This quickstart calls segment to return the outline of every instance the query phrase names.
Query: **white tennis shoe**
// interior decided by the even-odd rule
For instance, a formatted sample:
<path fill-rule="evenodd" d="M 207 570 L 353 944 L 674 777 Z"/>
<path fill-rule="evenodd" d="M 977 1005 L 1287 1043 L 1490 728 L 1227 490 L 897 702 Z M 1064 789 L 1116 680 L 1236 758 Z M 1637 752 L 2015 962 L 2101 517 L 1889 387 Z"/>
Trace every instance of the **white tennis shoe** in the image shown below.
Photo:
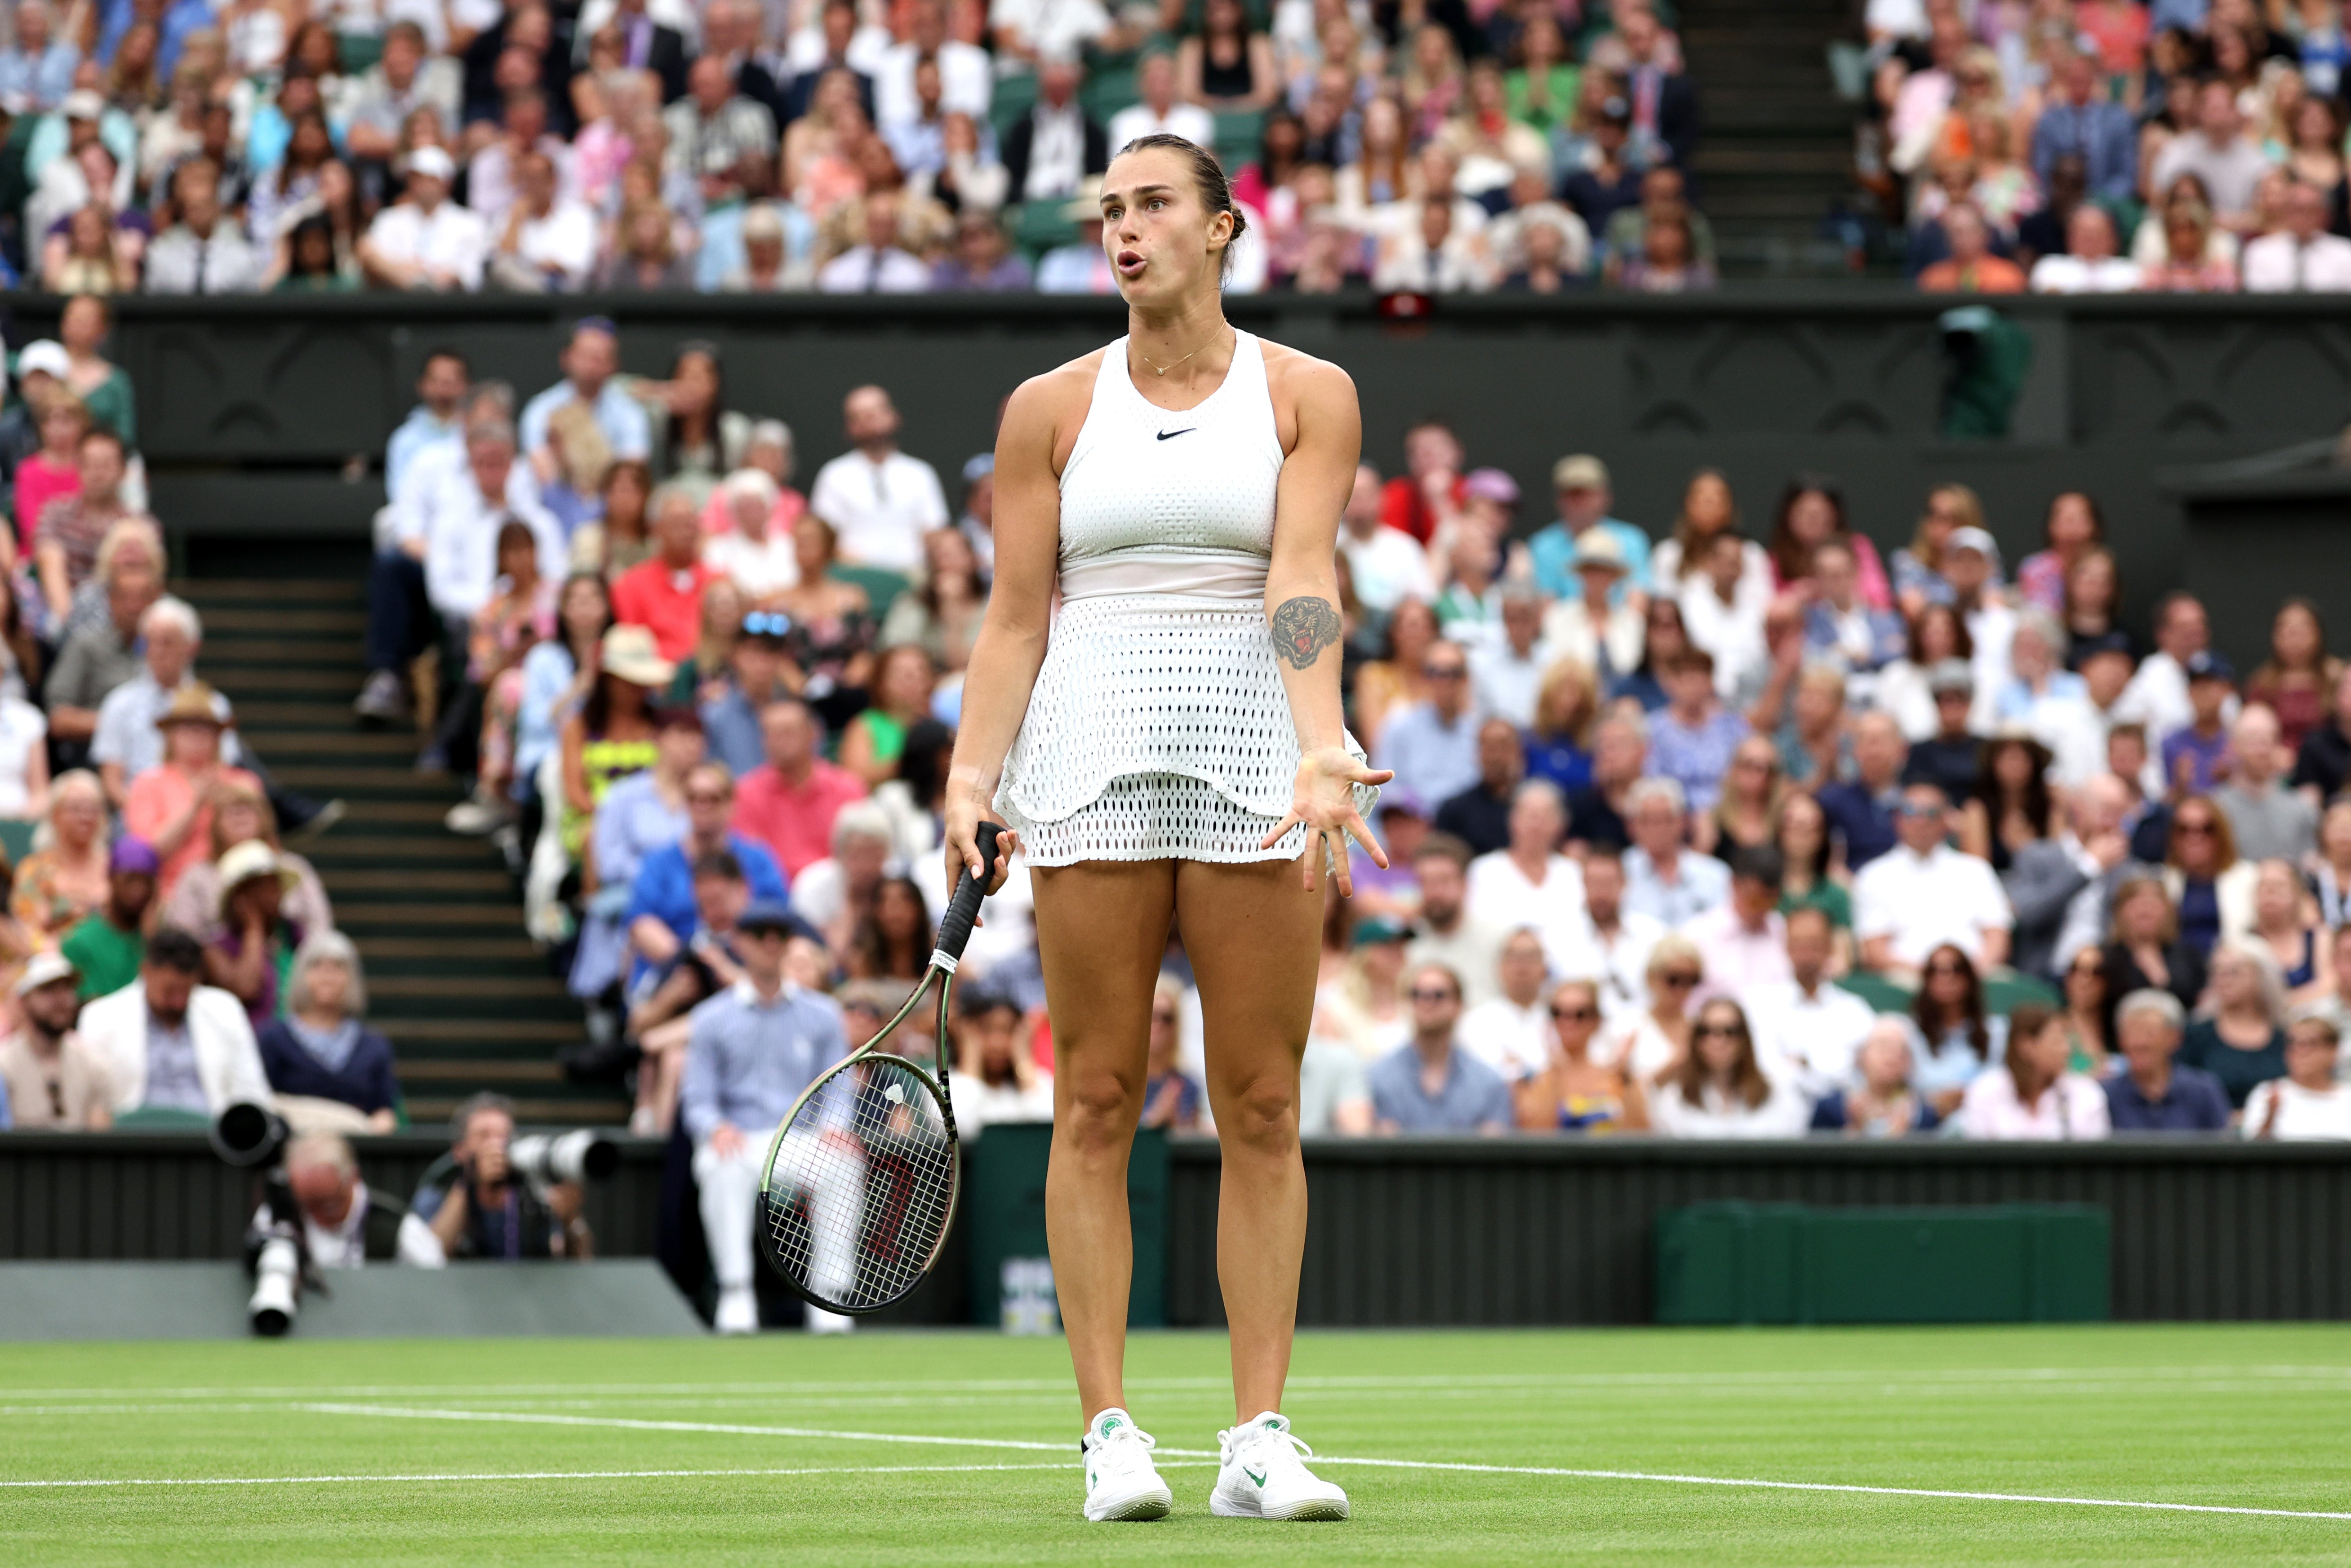
<path fill-rule="evenodd" d="M 1312 1450 L 1293 1434 L 1285 1416 L 1269 1411 L 1243 1425 L 1219 1433 L 1220 1465 L 1210 1504 L 1215 1516 L 1292 1521 L 1343 1521 L 1350 1518 L 1349 1500 L 1343 1490 L 1313 1475 L 1301 1462 Z"/>
<path fill-rule="evenodd" d="M 1136 1427 L 1127 1412 L 1113 1406 L 1097 1415 L 1081 1441 L 1087 1489 L 1083 1517 L 1093 1522 L 1156 1520 L 1165 1517 L 1172 1509 L 1172 1492 L 1156 1471 L 1150 1454 L 1155 1440 Z"/>

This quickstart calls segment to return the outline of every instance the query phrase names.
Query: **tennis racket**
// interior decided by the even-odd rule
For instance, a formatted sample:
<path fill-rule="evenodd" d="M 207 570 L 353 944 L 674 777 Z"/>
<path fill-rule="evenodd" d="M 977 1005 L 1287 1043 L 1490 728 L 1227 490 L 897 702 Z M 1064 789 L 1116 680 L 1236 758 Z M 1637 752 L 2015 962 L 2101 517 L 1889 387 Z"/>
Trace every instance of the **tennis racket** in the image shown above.
<path fill-rule="evenodd" d="M 921 1283 L 938 1259 L 954 1216 L 959 1187 L 956 1131 L 947 1088 L 947 1023 L 953 977 L 986 893 L 966 868 L 959 876 L 925 973 L 904 1006 L 867 1043 L 811 1082 L 779 1127 L 763 1162 L 758 1233 L 764 1256 L 799 1296 L 820 1309 L 846 1314 L 872 1313 L 904 1299 Z M 939 984 L 935 1078 L 911 1059 L 874 1050 L 919 1007 L 935 980 Z M 977 827 L 977 849 L 992 871 L 1000 828 L 986 821 Z"/>

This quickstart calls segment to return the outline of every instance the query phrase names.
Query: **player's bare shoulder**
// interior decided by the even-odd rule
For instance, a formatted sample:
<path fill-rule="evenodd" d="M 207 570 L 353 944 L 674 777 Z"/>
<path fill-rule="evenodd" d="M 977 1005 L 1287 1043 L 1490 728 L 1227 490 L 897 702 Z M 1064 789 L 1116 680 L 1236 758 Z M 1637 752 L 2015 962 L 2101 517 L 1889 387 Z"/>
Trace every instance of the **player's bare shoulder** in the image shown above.
<path fill-rule="evenodd" d="M 1108 350 L 1107 346 L 1021 382 L 1005 403 L 1000 438 L 1010 438 L 1017 445 L 1032 442 L 1050 456 L 1053 471 L 1059 473 L 1090 407 L 1094 385 Z"/>
<path fill-rule="evenodd" d="M 1268 340 L 1260 340 L 1269 387 L 1277 402 L 1311 401 L 1319 404 L 1338 399 L 1354 404 L 1357 392 L 1350 375 L 1339 365 Z"/>
<path fill-rule="evenodd" d="M 1274 409 L 1278 434 L 1285 453 L 1295 455 L 1301 441 L 1311 437 L 1318 444 L 1328 442 L 1352 452 L 1360 445 L 1361 414 L 1356 389 L 1351 376 L 1338 365 L 1281 344 L 1261 340 L 1269 394 Z M 1355 459 L 1350 455 L 1346 460 L 1351 470 Z"/>

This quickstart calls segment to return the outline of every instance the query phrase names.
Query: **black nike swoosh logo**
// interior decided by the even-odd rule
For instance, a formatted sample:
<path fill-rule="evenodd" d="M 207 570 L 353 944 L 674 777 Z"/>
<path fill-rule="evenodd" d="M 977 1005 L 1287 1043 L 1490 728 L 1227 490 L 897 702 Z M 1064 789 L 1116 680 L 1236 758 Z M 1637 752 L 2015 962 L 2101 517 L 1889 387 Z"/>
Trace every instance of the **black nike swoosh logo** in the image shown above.
<path fill-rule="evenodd" d="M 1156 434 L 1156 439 L 1162 442 L 1196 430 L 1198 427 L 1186 427 L 1185 429 L 1173 432 L 1160 432 Z"/>

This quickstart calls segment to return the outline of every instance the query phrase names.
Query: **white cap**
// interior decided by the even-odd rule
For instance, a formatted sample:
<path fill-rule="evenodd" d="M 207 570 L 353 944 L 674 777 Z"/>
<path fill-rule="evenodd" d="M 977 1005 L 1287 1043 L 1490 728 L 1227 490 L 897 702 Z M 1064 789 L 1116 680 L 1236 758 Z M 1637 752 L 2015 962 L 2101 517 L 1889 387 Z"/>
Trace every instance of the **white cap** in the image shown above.
<path fill-rule="evenodd" d="M 446 183 L 455 180 L 455 168 L 450 154 L 439 147 L 427 146 L 415 150 L 409 157 L 408 171 L 411 175 L 422 175 L 437 179 Z"/>
<path fill-rule="evenodd" d="M 105 99 L 94 89 L 79 89 L 68 92 L 62 100 L 61 110 L 67 119 L 96 121 L 102 119 L 106 107 Z"/>
<path fill-rule="evenodd" d="M 71 370 L 70 357 L 60 342 L 53 340 L 37 340 L 26 345 L 16 360 L 16 374 L 20 383 L 24 377 L 36 371 L 44 371 L 62 381 L 69 377 Z"/>
<path fill-rule="evenodd" d="M 54 948 L 37 953 L 30 960 L 14 988 L 14 993 L 20 997 L 42 987 L 61 980 L 77 978 L 78 972 L 73 964 Z"/>

